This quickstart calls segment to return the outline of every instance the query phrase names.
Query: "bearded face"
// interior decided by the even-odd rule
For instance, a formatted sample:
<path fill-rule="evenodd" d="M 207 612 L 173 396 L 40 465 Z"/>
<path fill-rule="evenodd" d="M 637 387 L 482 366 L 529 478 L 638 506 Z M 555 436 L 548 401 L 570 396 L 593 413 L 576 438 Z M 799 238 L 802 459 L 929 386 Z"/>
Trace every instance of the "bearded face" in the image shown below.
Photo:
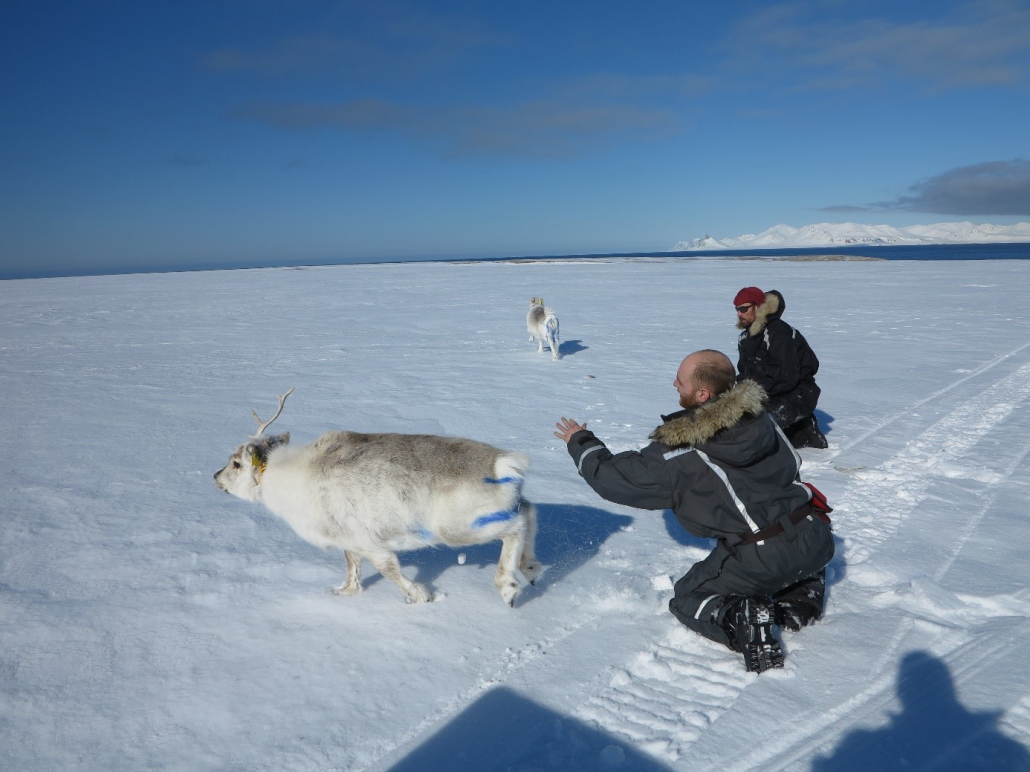
<path fill-rule="evenodd" d="M 673 385 L 677 390 L 679 397 L 679 403 L 682 408 L 691 408 L 696 407 L 700 403 L 697 398 L 697 389 L 694 383 L 693 376 L 694 369 L 696 368 L 696 358 L 688 357 L 682 362 Z"/>
<path fill-rule="evenodd" d="M 750 326 L 755 321 L 757 314 L 757 306 L 753 304 L 747 304 L 749 307 L 744 311 L 737 310 L 737 321 L 736 325 L 737 329 L 743 330 Z"/>
<path fill-rule="evenodd" d="M 679 405 L 683 408 L 689 409 L 694 408 L 701 404 L 697 399 L 695 393 L 689 394 L 681 394 L 679 398 Z"/>

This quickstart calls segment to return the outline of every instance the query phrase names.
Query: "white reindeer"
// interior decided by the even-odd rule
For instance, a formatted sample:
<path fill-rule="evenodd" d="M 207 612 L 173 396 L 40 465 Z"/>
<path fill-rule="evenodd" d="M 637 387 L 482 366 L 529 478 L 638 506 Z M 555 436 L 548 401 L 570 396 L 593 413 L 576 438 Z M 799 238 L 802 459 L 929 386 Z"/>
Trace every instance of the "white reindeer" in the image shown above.
<path fill-rule="evenodd" d="M 530 303 L 530 309 L 527 315 L 527 328 L 530 335 L 529 341 L 538 340 L 538 352 L 542 352 L 545 341 L 550 348 L 553 360 L 559 360 L 559 321 L 552 308 L 544 306 L 544 299 L 533 297 Z"/>
<path fill-rule="evenodd" d="M 343 549 L 347 564 L 347 580 L 333 591 L 342 596 L 361 592 L 360 565 L 364 557 L 404 592 L 410 602 L 421 603 L 433 600 L 426 588 L 402 575 L 395 552 L 440 544 L 456 547 L 501 540 L 503 544 L 494 584 L 510 607 L 520 587 L 516 571 L 533 584 L 540 571 L 534 548 L 537 523 L 536 507 L 520 495 L 528 460 L 525 455 L 467 439 L 426 435 L 366 434 L 342 431 L 327 432 L 305 447 L 289 447 L 289 433 L 263 437 L 263 432 L 279 415 L 292 388 L 279 398 L 278 412 L 265 423 L 253 411 L 259 430 L 237 449 L 226 466 L 214 475 L 216 486 L 244 500 L 260 502 L 289 523 L 298 535 L 315 545 Z"/>

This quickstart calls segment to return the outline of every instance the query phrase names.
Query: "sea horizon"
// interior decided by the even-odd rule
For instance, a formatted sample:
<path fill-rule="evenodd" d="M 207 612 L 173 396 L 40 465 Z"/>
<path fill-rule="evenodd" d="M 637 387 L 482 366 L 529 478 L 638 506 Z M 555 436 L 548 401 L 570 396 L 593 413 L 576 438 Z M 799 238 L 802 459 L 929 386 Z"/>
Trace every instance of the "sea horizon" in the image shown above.
<path fill-rule="evenodd" d="M 448 256 L 444 255 L 337 258 L 315 259 L 308 258 L 255 260 L 247 263 L 216 261 L 192 265 L 174 264 L 138 266 L 96 266 L 80 270 L 0 271 L 0 281 L 79 277 L 281 268 L 306 268 L 351 265 L 369 265 L 419 263 L 518 262 L 574 261 L 614 259 L 666 259 L 670 260 L 731 259 L 759 260 L 764 259 L 791 259 L 824 260 L 861 258 L 894 261 L 905 260 L 928 261 L 1030 259 L 1030 243 L 979 243 L 972 244 L 873 245 L 867 244 L 795 248 L 692 250 L 673 251 L 669 250 L 521 255 Z"/>

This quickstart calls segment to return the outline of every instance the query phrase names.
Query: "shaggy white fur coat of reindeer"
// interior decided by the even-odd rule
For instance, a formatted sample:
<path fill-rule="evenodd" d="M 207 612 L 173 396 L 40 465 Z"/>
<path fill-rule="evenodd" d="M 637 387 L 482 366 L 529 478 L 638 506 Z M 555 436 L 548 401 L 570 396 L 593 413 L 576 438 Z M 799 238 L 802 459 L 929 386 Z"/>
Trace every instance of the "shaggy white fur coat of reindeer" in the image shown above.
<path fill-rule="evenodd" d="M 527 315 L 527 328 L 530 335 L 529 341 L 538 340 L 538 352 L 542 352 L 545 343 L 549 346 L 553 360 L 558 360 L 560 344 L 559 337 L 559 321 L 553 309 L 545 306 L 542 298 L 531 298 L 530 309 Z"/>
<path fill-rule="evenodd" d="M 429 590 L 403 576 L 395 552 L 440 544 L 456 547 L 501 540 L 503 545 L 494 584 L 505 602 L 512 606 L 521 585 L 516 572 L 533 584 L 540 571 L 534 549 L 537 523 L 535 507 L 520 495 L 528 460 L 525 455 L 467 439 L 427 435 L 365 434 L 343 431 L 330 431 L 304 447 L 289 447 L 289 433 L 262 437 L 264 430 L 278 417 L 292 388 L 279 399 L 279 410 L 265 423 L 253 412 L 260 428 L 232 454 L 227 465 L 214 475 L 216 486 L 242 499 L 261 503 L 288 522 L 299 536 L 320 547 L 342 549 L 347 560 L 347 580 L 333 591 L 344 596 L 361 592 L 360 564 L 366 558 L 387 578 L 395 582 L 411 602 L 432 601 Z"/>

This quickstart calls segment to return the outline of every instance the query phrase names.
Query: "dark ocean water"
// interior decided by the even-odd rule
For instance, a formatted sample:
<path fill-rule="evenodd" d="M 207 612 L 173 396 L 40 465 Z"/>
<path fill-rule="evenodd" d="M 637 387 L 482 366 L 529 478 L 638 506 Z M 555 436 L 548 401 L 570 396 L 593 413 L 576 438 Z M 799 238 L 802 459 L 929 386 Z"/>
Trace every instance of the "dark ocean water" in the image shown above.
<path fill-rule="evenodd" d="M 793 249 L 700 251 L 679 254 L 706 256 L 745 256 L 752 255 L 775 256 L 796 256 L 833 254 L 870 257 L 888 260 L 985 260 L 1008 259 L 1030 259 L 1030 243 L 1013 244 L 973 244 L 878 246 L 863 245 Z"/>
<path fill-rule="evenodd" d="M 833 255 L 857 256 L 889 260 L 920 260 L 924 261 L 961 260 L 1030 259 L 1030 243 L 1012 244 L 972 244 L 881 246 L 859 245 L 806 248 L 697 251 L 620 253 L 517 258 L 489 258 L 494 260 L 501 259 L 533 259 L 537 260 L 556 259 L 645 258 L 661 258 L 756 257 L 795 257 Z"/>
<path fill-rule="evenodd" d="M 914 260 L 929 261 L 952 260 L 994 260 L 1007 259 L 1030 260 L 1030 243 L 1013 244 L 990 244 L 883 246 L 858 245 L 810 248 L 697 251 L 681 252 L 651 252 L 471 257 L 449 257 L 443 256 L 399 258 L 357 258 L 336 260 L 284 259 L 231 264 L 223 262 L 185 266 L 168 265 L 134 266 L 84 266 L 70 270 L 9 270 L 0 264 L 0 280 L 53 277 L 152 273 L 282 267 L 291 268 L 310 266 L 345 265 L 421 262 L 474 262 L 620 259 L 644 258 L 657 259 L 690 259 L 720 257 L 774 257 L 783 258 L 828 255 L 860 256 L 888 260 Z"/>

